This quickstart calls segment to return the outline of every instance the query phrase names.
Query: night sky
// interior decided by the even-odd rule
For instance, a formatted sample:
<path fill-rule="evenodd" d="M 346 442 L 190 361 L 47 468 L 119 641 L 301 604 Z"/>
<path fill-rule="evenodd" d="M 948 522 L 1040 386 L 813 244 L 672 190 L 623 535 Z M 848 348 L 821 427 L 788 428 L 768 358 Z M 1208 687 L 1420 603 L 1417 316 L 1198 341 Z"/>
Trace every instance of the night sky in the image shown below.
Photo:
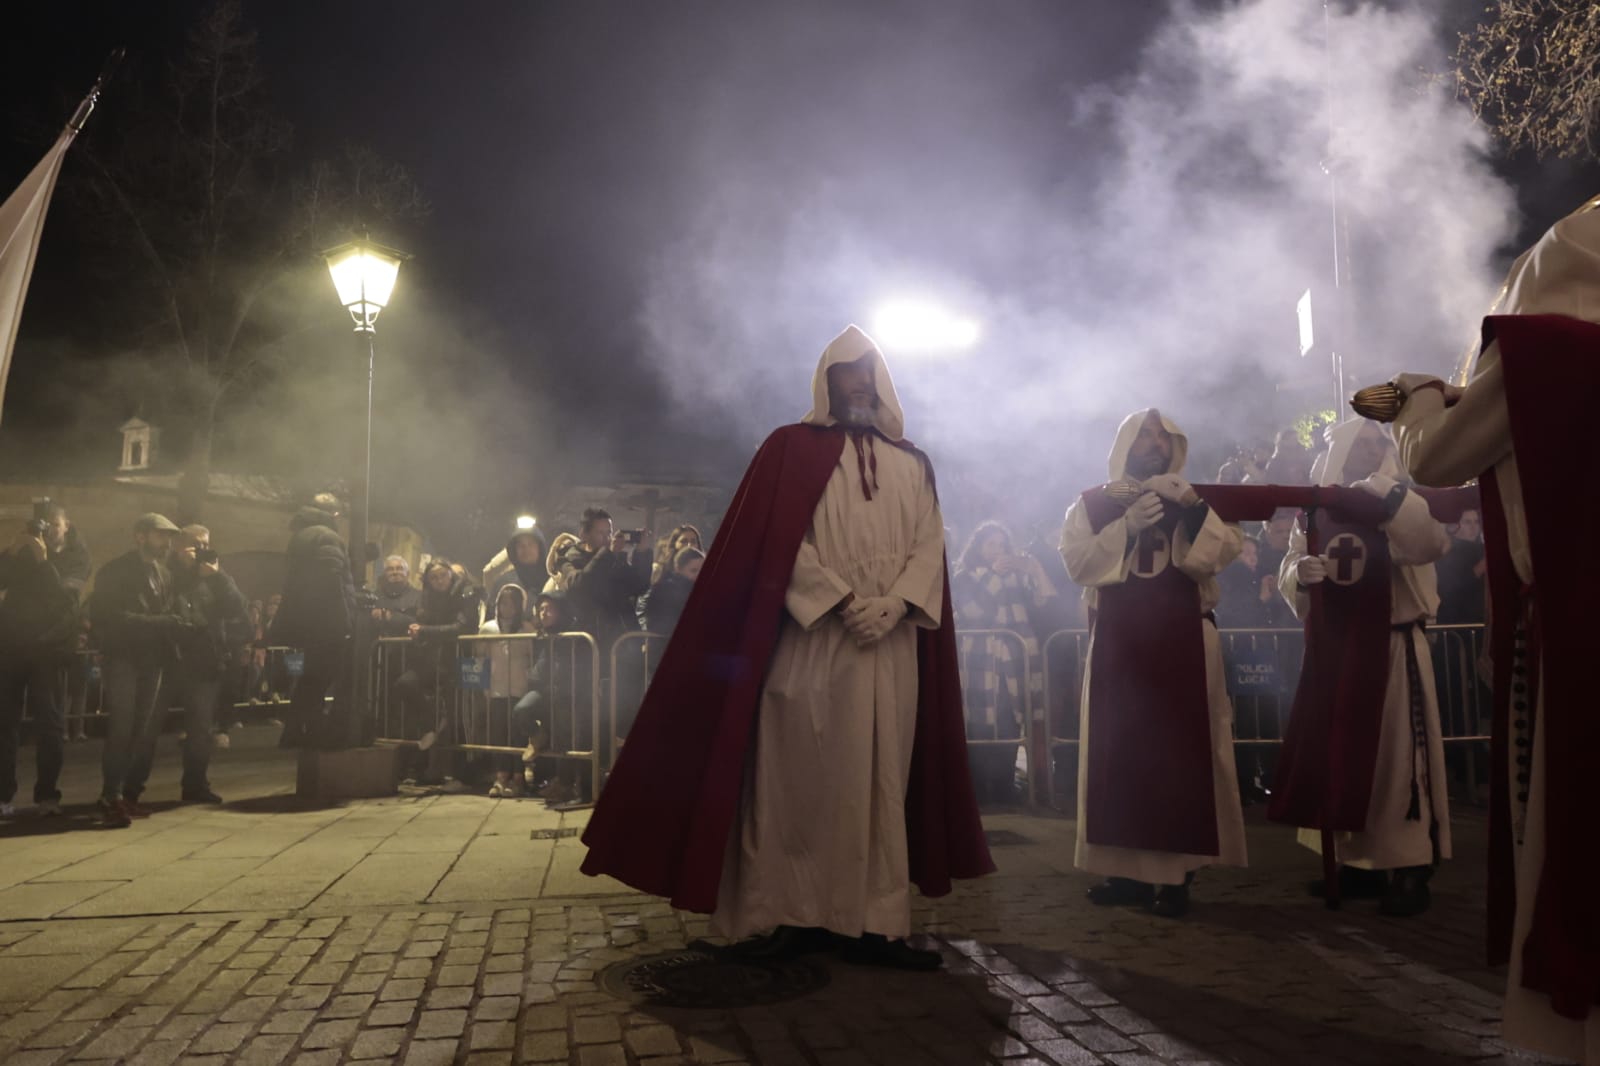
<path fill-rule="evenodd" d="M 433 207 L 429 217 L 377 236 L 414 253 L 378 335 L 398 358 L 450 374 L 453 344 L 473 347 L 476 388 L 496 396 L 481 418 L 457 409 L 502 460 L 472 500 L 458 492 L 428 523 L 445 542 L 474 536 L 451 516 L 481 505 L 495 518 L 529 502 L 512 469 L 528 453 L 555 458 L 574 478 L 640 471 L 725 477 L 739 469 L 763 428 L 802 413 L 815 355 L 834 332 L 899 284 L 998 306 L 997 292 L 1036 306 L 1075 282 L 1064 263 L 1089 254 L 1016 222 L 1041 205 L 1062 219 L 1082 210 L 1108 144 L 1106 127 L 1084 119 L 1083 101 L 1126 80 L 1166 13 L 1165 5 L 1106 0 L 956 4 L 923 0 L 765 4 L 727 2 L 269 3 L 247 3 L 275 107 L 295 125 L 297 151 L 316 155 L 357 140 L 409 168 Z M 116 44 L 130 49 L 124 77 L 149 73 L 179 46 L 194 4 L 58 3 L 11 6 L 0 64 L 6 111 L 0 184 L 10 190 Z M 53 209 L 5 403 L 8 451 L 48 436 L 48 373 L 23 362 L 66 336 L 65 358 L 93 358 L 95 307 L 79 304 L 78 257 L 94 236 L 67 223 Z M 1520 161 L 1498 164 L 1517 186 L 1520 240 L 1527 240 L 1590 192 L 1591 168 Z M 771 253 L 729 255 L 727 305 L 692 309 L 676 277 L 722 255 L 719 223 L 747 232 L 772 226 Z M 378 459 L 378 484 L 460 478 L 461 465 Z M 801 284 L 812 253 L 820 274 L 855 255 L 886 284 Z M 943 371 L 987 388 L 1007 367 L 990 348 L 983 364 Z M 337 339 L 340 318 L 329 291 L 326 308 L 309 314 Z M 686 328 L 700 315 L 738 320 L 739 330 Z M 682 336 L 717 338 L 695 359 L 681 355 Z M 90 125 L 116 120 L 116 83 Z M 415 350 L 421 336 L 454 338 L 436 351 Z M 1027 343 L 996 328 L 1001 354 Z M 1093 477 L 1100 456 L 1067 464 Z M 746 275 L 770 271 L 773 286 L 752 285 Z M 457 431 L 434 452 L 468 443 Z M 1284 281 L 1286 299 L 1311 282 Z M 1308 278 L 1322 261 L 1308 249 Z"/>

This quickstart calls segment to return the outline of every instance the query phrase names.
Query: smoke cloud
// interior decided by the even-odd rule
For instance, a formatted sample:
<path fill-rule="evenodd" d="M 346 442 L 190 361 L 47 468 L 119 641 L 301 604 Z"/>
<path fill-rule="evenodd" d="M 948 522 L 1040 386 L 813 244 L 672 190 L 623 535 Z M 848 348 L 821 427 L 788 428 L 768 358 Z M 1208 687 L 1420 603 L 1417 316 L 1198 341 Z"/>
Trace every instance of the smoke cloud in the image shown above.
<path fill-rule="evenodd" d="M 1331 172 L 1338 177 L 1352 271 L 1344 352 L 1351 376 L 1378 379 L 1401 369 L 1448 371 L 1488 305 L 1515 222 L 1514 195 L 1489 167 L 1486 134 L 1427 72 L 1444 67 L 1449 47 L 1431 9 L 1336 5 L 1327 19 L 1318 4 L 1255 0 L 1209 8 L 1180 2 L 1157 25 L 1131 28 L 1143 41 L 1136 68 L 1108 79 L 1088 52 L 1105 32 L 1085 25 L 1076 45 L 1063 37 L 1059 5 L 982 7 L 920 20 L 852 10 L 782 28 L 782 45 L 733 53 L 685 123 L 699 191 L 689 234 L 655 263 L 641 316 L 653 363 L 685 412 L 726 411 L 744 444 L 803 411 L 816 352 L 850 319 L 870 330 L 874 304 L 906 293 L 943 302 L 983 323 L 983 339 L 968 358 L 936 360 L 885 347 L 908 413 L 908 435 L 934 452 L 951 518 L 967 526 L 990 513 L 1034 522 L 1058 516 L 1075 492 L 1105 478 L 1104 459 L 1116 422 L 1130 410 L 1158 404 L 1190 432 L 1193 479 L 1210 480 L 1226 441 L 1267 437 L 1298 415 L 1332 405 L 1334 388 L 1323 348 L 1333 325 Z M 1294 305 L 1310 288 L 1320 347 L 1301 359 Z M 781 123 L 762 115 L 775 81 L 793 90 Z"/>

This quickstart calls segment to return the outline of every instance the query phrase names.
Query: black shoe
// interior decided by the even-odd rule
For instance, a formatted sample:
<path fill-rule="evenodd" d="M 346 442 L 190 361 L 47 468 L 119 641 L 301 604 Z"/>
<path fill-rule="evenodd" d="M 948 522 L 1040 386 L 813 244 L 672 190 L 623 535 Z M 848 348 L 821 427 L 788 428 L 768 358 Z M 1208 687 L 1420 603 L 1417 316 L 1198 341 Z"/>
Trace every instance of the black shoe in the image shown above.
<path fill-rule="evenodd" d="M 784 925 L 776 928 L 772 933 L 738 942 L 724 949 L 725 956 L 735 960 L 755 962 L 786 962 L 806 955 L 828 950 L 834 946 L 834 935 L 825 929 L 814 927 L 797 927 Z"/>
<path fill-rule="evenodd" d="M 1379 899 L 1385 895 L 1389 887 L 1389 877 L 1387 871 L 1365 869 L 1341 864 L 1338 869 L 1339 892 L 1341 899 Z M 1310 882 L 1307 887 L 1309 895 L 1319 898 L 1325 897 L 1325 881 L 1319 878 Z"/>
<path fill-rule="evenodd" d="M 219 795 L 207 788 L 193 790 L 186 790 L 181 795 L 181 802 L 199 804 L 220 805 L 225 802 Z"/>
<path fill-rule="evenodd" d="M 841 953 L 841 957 L 846 963 L 923 972 L 938 970 L 943 964 L 943 958 L 938 952 L 913 948 L 903 939 L 891 940 L 881 935 L 869 933 L 846 944 Z"/>
<path fill-rule="evenodd" d="M 1087 896 L 1093 904 L 1102 906 L 1113 905 L 1149 905 L 1155 897 L 1154 885 L 1126 878 L 1112 877 L 1090 887 L 1087 891 Z"/>
<path fill-rule="evenodd" d="M 1397 917 L 1411 917 L 1419 915 L 1427 910 L 1431 901 L 1431 894 L 1428 883 L 1432 873 L 1431 866 L 1404 867 L 1395 871 L 1387 892 L 1383 894 L 1379 908 L 1381 914 Z"/>
<path fill-rule="evenodd" d="M 1179 885 L 1164 885 L 1157 889 L 1151 908 L 1152 912 L 1160 916 L 1171 918 L 1183 917 L 1189 911 L 1189 893 L 1187 884 Z"/>

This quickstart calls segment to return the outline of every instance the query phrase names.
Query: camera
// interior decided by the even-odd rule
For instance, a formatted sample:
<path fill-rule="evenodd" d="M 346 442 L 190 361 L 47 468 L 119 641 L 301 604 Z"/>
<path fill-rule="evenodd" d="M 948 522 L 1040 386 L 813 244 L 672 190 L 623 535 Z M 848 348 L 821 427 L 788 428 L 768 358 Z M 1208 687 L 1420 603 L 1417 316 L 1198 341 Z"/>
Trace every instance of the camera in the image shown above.
<path fill-rule="evenodd" d="M 219 560 L 218 552 L 214 549 L 206 547 L 198 547 L 195 552 L 195 557 L 198 564 L 216 564 Z"/>

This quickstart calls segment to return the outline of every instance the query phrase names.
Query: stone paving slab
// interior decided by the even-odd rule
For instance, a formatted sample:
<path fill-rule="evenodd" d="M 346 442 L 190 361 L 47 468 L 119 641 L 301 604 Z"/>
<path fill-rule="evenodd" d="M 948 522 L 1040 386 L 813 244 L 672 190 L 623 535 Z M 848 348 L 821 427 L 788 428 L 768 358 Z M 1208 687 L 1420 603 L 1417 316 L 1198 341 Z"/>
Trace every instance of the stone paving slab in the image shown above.
<path fill-rule="evenodd" d="M 707 934 L 707 920 L 578 872 L 586 812 L 552 813 L 539 804 L 464 795 L 412 795 L 306 810 L 287 798 L 293 763 L 259 755 L 230 778 L 226 762 L 212 778 L 236 802 L 224 808 L 167 807 L 129 831 L 94 831 L 82 816 L 50 827 L 23 820 L 0 830 L 10 883 L 0 881 L 0 1063 L 259 1064 L 411 1063 L 666 1066 L 676 1063 L 748 1063 L 766 1066 L 1202 1066 L 1530 1064 L 1496 1039 L 1501 977 L 1481 967 L 1483 821 L 1464 811 L 1453 826 L 1458 858 L 1435 877 L 1435 907 L 1417 921 L 1384 920 L 1368 902 L 1331 912 L 1303 892 L 1318 860 L 1248 811 L 1251 868 L 1203 872 L 1189 918 L 1173 923 L 1130 908 L 1093 908 L 1082 895 L 1090 879 L 1071 868 L 1073 822 L 1053 815 L 988 814 L 985 825 L 1008 835 L 994 850 L 1000 873 L 915 906 L 914 923 L 948 961 L 942 973 L 921 975 L 858 969 L 822 955 L 829 983 L 801 998 L 764 1007 L 689 1010 L 644 1006 L 612 997 L 601 978 L 609 965 L 680 948 Z"/>

